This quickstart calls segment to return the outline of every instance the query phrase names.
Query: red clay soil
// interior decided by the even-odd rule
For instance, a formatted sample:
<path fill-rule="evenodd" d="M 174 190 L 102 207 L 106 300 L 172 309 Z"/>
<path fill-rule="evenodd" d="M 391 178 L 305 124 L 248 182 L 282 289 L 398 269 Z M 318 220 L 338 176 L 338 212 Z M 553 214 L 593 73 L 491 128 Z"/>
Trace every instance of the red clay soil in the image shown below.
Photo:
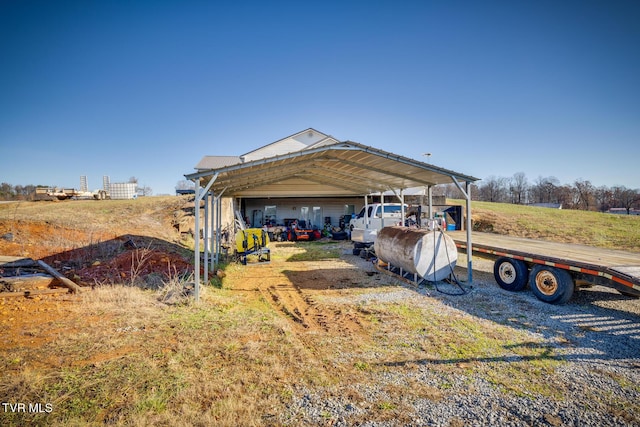
<path fill-rule="evenodd" d="M 163 280 L 179 275 L 192 273 L 193 269 L 192 263 L 182 254 L 178 253 L 175 246 L 158 240 L 151 243 L 136 243 L 137 248 L 127 247 L 126 243 L 130 238 L 126 235 L 115 235 L 111 233 L 100 233 L 71 229 L 45 223 L 20 221 L 9 226 L 0 220 L 0 236 L 5 236 L 10 233 L 11 237 L 0 238 L 0 255 L 26 257 L 43 260 L 81 286 L 92 286 L 97 284 L 130 283 L 140 280 L 144 281 L 147 276 L 153 274 L 156 280 Z M 142 236 L 141 239 L 153 239 Z"/>
<path fill-rule="evenodd" d="M 0 220 L 0 255 L 31 258 L 35 260 L 42 260 L 81 286 L 93 286 L 98 284 L 124 283 L 145 286 L 159 286 L 166 278 L 192 273 L 193 267 L 189 258 L 179 246 L 166 240 L 167 229 L 128 229 L 104 231 L 96 228 L 90 231 L 80 230 L 42 221 L 13 221 Z M 72 309 L 83 298 L 75 294 L 38 295 L 29 297 L 3 297 L 0 291 L 0 327 L 4 331 L 0 336 L 0 353 L 13 353 L 21 355 L 25 352 L 36 355 L 29 362 L 32 366 L 45 365 L 56 365 L 60 362 L 45 360 L 35 349 L 41 348 L 45 343 L 53 340 L 60 334 L 69 334 L 74 327 L 93 325 L 100 327 L 104 317 Z M 125 233 L 153 234 L 163 237 L 154 238 L 147 235 L 130 235 Z M 23 289 L 36 289 L 40 286 L 24 285 Z M 133 239 L 136 249 L 126 244 Z"/>
<path fill-rule="evenodd" d="M 119 283 L 130 283 L 138 279 L 143 279 L 154 273 L 159 279 L 164 280 L 193 271 L 193 266 L 180 255 L 159 250 L 143 249 L 133 249 L 122 253 L 114 258 L 104 262 L 97 262 L 75 272 L 79 278 L 80 282 L 84 284 Z"/>

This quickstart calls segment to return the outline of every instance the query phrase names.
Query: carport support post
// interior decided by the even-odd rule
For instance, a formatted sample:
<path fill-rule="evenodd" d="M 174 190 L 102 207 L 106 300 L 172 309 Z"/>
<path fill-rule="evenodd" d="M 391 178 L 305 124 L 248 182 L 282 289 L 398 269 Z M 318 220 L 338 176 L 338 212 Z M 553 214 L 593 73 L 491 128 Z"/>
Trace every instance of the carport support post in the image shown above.
<path fill-rule="evenodd" d="M 217 232 L 216 251 L 216 256 L 215 260 L 217 265 L 220 261 L 220 256 L 222 245 L 222 198 L 224 190 L 218 195 L 217 203 L 216 207 L 217 207 L 216 221 L 217 221 L 216 227 Z"/>
<path fill-rule="evenodd" d="M 203 263 L 204 267 L 203 278 L 204 283 L 207 284 L 208 282 L 209 259 L 210 241 L 210 205 L 209 207 L 210 199 L 210 193 L 206 192 L 203 197 L 204 201 L 204 237 L 203 241 L 204 247 L 204 254 Z"/>
<path fill-rule="evenodd" d="M 218 230 L 218 218 L 219 220 L 218 204 L 220 197 L 214 195 L 211 201 L 211 214 L 213 217 L 211 223 L 211 227 L 212 233 L 215 237 L 211 241 L 211 271 L 215 273 L 218 262 L 218 241 L 220 238 L 220 230 Z"/>
<path fill-rule="evenodd" d="M 384 199 L 384 194 L 382 191 L 380 194 L 380 205 L 381 211 L 380 209 L 381 223 L 381 228 L 385 228 L 384 219 L 385 206 Z"/>
<path fill-rule="evenodd" d="M 467 181 L 465 182 L 466 212 L 466 229 L 467 247 L 468 283 L 471 284 L 473 283 L 472 263 L 472 245 L 471 230 L 472 226 L 471 217 L 471 182 Z"/>
<path fill-rule="evenodd" d="M 215 233 L 215 238 L 212 239 L 211 262 L 211 271 L 215 272 L 216 268 L 220 261 L 220 257 L 222 245 L 222 196 L 226 190 L 226 186 L 216 197 L 213 193 L 211 210 L 212 208 L 212 233 Z"/>
<path fill-rule="evenodd" d="M 402 189 L 400 190 L 401 210 L 401 222 L 400 226 L 405 226 L 405 212 L 404 193 L 404 189 Z"/>
<path fill-rule="evenodd" d="M 368 229 L 369 227 L 368 207 L 368 197 L 369 196 L 365 195 L 365 203 L 364 205 L 365 209 L 364 213 L 365 223 L 365 229 Z"/>
<path fill-rule="evenodd" d="M 200 218 L 200 203 L 204 195 L 208 192 L 218 176 L 217 172 L 209 181 L 206 187 L 202 190 L 200 185 L 201 181 L 201 177 L 195 178 L 194 205 L 195 221 L 194 244 L 194 279 L 195 283 L 194 290 L 194 297 L 196 302 L 199 302 L 200 290 Z"/>
<path fill-rule="evenodd" d="M 195 182 L 195 188 L 194 207 L 195 219 L 194 242 L 194 276 L 195 284 L 194 293 L 195 301 L 199 302 L 200 286 L 200 212 L 200 178 L 197 178 Z"/>
<path fill-rule="evenodd" d="M 212 235 L 211 246 L 211 261 L 210 259 L 211 267 L 211 271 L 215 272 L 217 261 L 218 236 L 219 232 L 217 229 L 218 216 L 218 212 L 217 208 L 219 196 L 217 197 L 214 195 L 211 200 L 212 224 Z"/>
<path fill-rule="evenodd" d="M 433 219 L 433 188 L 431 185 L 427 186 L 428 202 L 428 219 Z"/>
<path fill-rule="evenodd" d="M 465 181 L 465 186 L 464 190 L 455 177 L 451 176 L 452 181 L 463 194 L 465 198 L 466 202 L 466 236 L 467 244 L 466 248 L 467 256 L 468 284 L 472 284 L 473 277 L 472 268 L 472 246 L 471 229 L 472 225 L 471 220 L 471 181 Z"/>
<path fill-rule="evenodd" d="M 215 213 L 214 229 L 215 231 L 215 238 L 213 242 L 212 269 L 214 272 L 219 262 L 219 256 L 221 249 L 221 208 L 222 192 L 214 198 L 214 202 L 212 208 Z"/>

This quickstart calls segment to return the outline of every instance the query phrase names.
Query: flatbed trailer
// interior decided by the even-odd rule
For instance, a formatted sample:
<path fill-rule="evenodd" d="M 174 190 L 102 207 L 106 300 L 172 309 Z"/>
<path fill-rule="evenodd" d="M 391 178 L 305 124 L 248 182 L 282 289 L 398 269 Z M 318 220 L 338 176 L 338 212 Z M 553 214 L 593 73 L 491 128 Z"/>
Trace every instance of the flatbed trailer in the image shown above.
<path fill-rule="evenodd" d="M 474 255 L 495 260 L 493 269 L 496 281 L 502 288 L 511 291 L 519 291 L 529 285 L 533 293 L 541 300 L 549 303 L 560 304 L 568 301 L 576 288 L 597 285 L 608 286 L 614 288 L 624 295 L 636 298 L 640 297 L 640 253 L 604 249 L 585 245 L 570 244 L 500 235 L 490 233 L 472 232 L 472 251 Z M 466 231 L 448 231 L 458 249 L 466 253 L 467 246 Z"/>

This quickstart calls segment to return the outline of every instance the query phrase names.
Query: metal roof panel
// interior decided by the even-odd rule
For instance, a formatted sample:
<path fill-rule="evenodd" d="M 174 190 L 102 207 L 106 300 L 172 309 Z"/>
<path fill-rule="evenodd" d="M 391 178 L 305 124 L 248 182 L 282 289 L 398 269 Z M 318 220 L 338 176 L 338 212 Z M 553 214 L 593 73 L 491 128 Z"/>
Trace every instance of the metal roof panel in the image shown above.
<path fill-rule="evenodd" d="M 475 182 L 477 178 L 350 141 L 345 141 L 256 160 L 222 166 L 185 175 L 189 179 L 201 178 L 205 184 L 215 175 L 216 179 L 212 186 L 214 192 L 225 190 L 225 194 L 244 197 L 313 196 L 329 196 L 362 195 L 375 192 L 449 183 L 456 181 Z"/>

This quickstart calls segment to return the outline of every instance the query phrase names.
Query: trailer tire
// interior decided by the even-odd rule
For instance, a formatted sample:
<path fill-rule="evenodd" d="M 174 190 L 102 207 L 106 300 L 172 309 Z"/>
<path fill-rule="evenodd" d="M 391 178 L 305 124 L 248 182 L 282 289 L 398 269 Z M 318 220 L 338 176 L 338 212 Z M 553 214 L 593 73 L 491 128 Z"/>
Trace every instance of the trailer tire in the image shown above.
<path fill-rule="evenodd" d="M 332 233 L 332 239 L 335 240 L 346 240 L 348 236 L 346 232 L 342 231 L 338 232 L 336 232 Z"/>
<path fill-rule="evenodd" d="M 527 265 L 522 261 L 500 256 L 494 263 L 494 277 L 499 286 L 505 290 L 514 292 L 523 290 L 527 285 L 529 273 Z"/>
<path fill-rule="evenodd" d="M 553 304 L 563 304 L 569 301 L 573 294 L 575 286 L 573 279 L 567 271 L 560 269 L 544 265 L 536 265 L 531 271 L 529 278 L 529 284 L 533 293 L 539 300 Z"/>

